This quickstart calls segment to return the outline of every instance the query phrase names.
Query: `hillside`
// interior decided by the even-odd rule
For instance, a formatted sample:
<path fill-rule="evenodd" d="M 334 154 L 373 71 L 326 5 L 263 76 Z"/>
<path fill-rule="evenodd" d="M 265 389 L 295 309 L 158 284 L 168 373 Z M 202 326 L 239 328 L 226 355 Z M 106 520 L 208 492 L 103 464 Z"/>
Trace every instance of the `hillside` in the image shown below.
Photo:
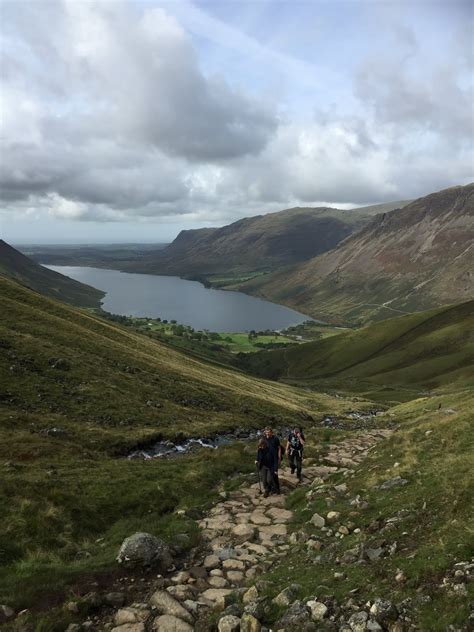
<path fill-rule="evenodd" d="M 366 397 L 396 400 L 413 399 L 418 392 L 448 388 L 463 388 L 471 384 L 474 364 L 474 301 L 469 301 L 461 304 L 390 319 L 370 325 L 360 330 L 347 332 L 321 340 L 282 350 L 262 352 L 241 359 L 242 366 L 260 375 L 292 383 L 307 384 L 317 383 L 322 388 L 332 388 L 360 392 L 366 391 Z"/>
<path fill-rule="evenodd" d="M 239 274 L 265 270 L 272 270 L 309 259 L 332 248 L 343 239 L 366 224 L 374 215 L 407 205 L 405 201 L 371 206 L 348 211 L 329 208 L 293 208 L 270 214 L 246 218 L 220 228 L 207 228 L 182 231 L 168 247 L 136 262 L 131 262 L 121 269 L 132 271 L 162 273 L 196 277 L 217 274 Z"/>
<path fill-rule="evenodd" d="M 57 299 L 72 305 L 83 307 L 99 307 L 104 293 L 101 291 L 43 267 L 18 251 L 4 241 L 0 239 L 0 274 L 10 278 L 27 287 L 48 297 Z"/>
<path fill-rule="evenodd" d="M 125 455 L 138 447 L 162 439 L 180 440 L 186 437 L 208 437 L 217 432 L 260 427 L 268 422 L 278 426 L 291 423 L 297 418 L 351 409 L 353 403 L 246 376 L 241 373 L 190 358 L 150 338 L 42 296 L 6 278 L 0 277 L 0 475 L 0 601 L 16 608 L 47 608 L 66 599 L 71 586 L 82 585 L 84 576 L 104 577 L 116 571 L 115 558 L 120 542 L 133 532 L 146 530 L 169 539 L 183 532 L 189 548 L 196 543 L 197 531 L 191 518 L 174 514 L 174 510 L 205 506 L 217 493 L 216 487 L 230 476 L 253 470 L 253 457 L 245 456 L 243 443 L 174 460 L 128 460 Z M 62 626 L 43 629 L 65 630 Z"/>
<path fill-rule="evenodd" d="M 241 289 L 290 306 L 321 320 L 358 323 L 387 318 L 396 314 L 416 311 L 471 299 L 474 294 L 474 184 L 461 187 L 453 187 L 416 200 L 402 209 L 378 215 L 360 231 L 347 238 L 332 250 L 293 268 L 244 283 Z"/>

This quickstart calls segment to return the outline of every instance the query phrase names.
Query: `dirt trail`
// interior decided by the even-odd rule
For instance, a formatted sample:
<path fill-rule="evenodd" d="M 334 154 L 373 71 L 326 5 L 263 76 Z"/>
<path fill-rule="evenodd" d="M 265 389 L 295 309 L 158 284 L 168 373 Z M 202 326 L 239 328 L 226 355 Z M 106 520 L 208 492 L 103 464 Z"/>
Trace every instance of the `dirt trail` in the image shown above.
<path fill-rule="evenodd" d="M 149 629 L 166 632 L 189 632 L 193 630 L 205 630 L 205 619 L 211 609 L 224 608 L 235 591 L 245 592 L 252 581 L 271 567 L 279 557 L 286 556 L 291 547 L 291 542 L 288 525 L 293 517 L 292 512 L 284 508 L 286 495 L 298 486 L 297 478 L 285 467 L 280 472 L 281 495 L 274 495 L 264 498 L 260 493 L 258 483 L 240 488 L 228 494 L 209 511 L 198 523 L 202 530 L 204 544 L 200 558 L 184 565 L 182 569 L 169 576 L 145 603 L 118 610 L 105 627 L 116 632 L 143 632 Z M 330 445 L 321 465 L 311 465 L 304 468 L 302 485 L 309 485 L 315 480 L 339 472 L 356 468 L 379 441 L 388 437 L 392 431 L 385 429 L 374 429 L 353 434 L 342 442 Z"/>

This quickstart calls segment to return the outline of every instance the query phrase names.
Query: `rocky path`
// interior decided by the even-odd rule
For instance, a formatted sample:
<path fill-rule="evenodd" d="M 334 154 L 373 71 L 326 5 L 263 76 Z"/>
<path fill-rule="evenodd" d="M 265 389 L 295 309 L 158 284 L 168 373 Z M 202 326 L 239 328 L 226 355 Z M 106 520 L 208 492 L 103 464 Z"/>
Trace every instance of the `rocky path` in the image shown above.
<path fill-rule="evenodd" d="M 186 632 L 209 629 L 208 618 L 211 611 L 225 611 L 218 622 L 219 632 L 257 632 L 264 629 L 259 622 L 259 605 L 257 588 L 253 585 L 260 576 L 281 558 L 289 554 L 292 546 L 298 541 L 298 534 L 291 531 L 292 512 L 284 508 L 286 495 L 298 486 L 298 480 L 284 467 L 280 473 L 282 495 L 261 496 L 258 483 L 243 487 L 228 494 L 222 492 L 223 499 L 200 521 L 204 543 L 198 559 L 187 561 L 181 569 L 161 580 L 161 586 L 144 602 L 117 610 L 112 620 L 105 623 L 102 629 L 110 629 L 114 632 L 144 632 L 151 629 L 160 632 Z M 327 480 L 332 474 L 344 472 L 348 474 L 359 465 L 375 445 L 390 434 L 390 430 L 376 429 L 354 434 L 338 444 L 330 445 L 323 464 L 311 464 L 304 468 L 302 484 L 307 486 Z M 290 605 L 293 600 L 290 586 L 287 594 L 281 594 L 273 601 L 280 605 Z M 232 612 L 232 602 L 238 593 L 246 606 L 243 614 L 236 609 Z M 324 616 L 326 606 L 314 601 L 311 607 L 315 618 Z M 330 515 L 325 518 L 315 513 L 312 520 L 314 525 L 324 530 Z M 339 537 L 345 536 L 342 527 Z M 71 625 L 69 632 L 75 632 Z"/>

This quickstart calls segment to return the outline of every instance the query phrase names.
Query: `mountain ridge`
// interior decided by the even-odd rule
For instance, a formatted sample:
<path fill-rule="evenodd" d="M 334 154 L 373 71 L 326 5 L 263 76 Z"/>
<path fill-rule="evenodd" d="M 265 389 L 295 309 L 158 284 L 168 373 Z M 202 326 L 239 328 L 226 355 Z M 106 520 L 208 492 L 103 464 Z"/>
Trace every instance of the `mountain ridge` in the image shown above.
<path fill-rule="evenodd" d="M 26 287 L 48 297 L 57 299 L 74 306 L 83 307 L 100 307 L 101 301 L 105 293 L 93 287 L 79 282 L 42 266 L 0 239 L 0 274 L 18 282 Z"/>
<path fill-rule="evenodd" d="M 239 289 L 285 304 L 323 320 L 357 323 L 389 317 L 390 312 L 409 313 L 442 305 L 468 300 L 474 296 L 474 279 L 471 271 L 474 266 L 474 183 L 461 187 L 453 187 L 418 199 L 401 209 L 378 215 L 358 232 L 348 237 L 331 250 L 300 265 L 240 284 Z"/>

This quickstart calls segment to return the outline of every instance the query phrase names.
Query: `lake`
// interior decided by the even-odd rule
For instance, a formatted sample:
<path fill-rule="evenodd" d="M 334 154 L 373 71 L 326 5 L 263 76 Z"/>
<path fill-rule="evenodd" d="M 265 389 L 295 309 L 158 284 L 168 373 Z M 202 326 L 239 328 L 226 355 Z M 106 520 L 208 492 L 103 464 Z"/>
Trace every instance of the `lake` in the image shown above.
<path fill-rule="evenodd" d="M 310 318 L 289 308 L 238 292 L 206 288 L 201 283 L 182 279 L 178 277 L 125 273 L 113 270 L 85 267 L 59 266 L 45 266 L 50 269 L 106 292 L 102 305 L 104 310 L 116 314 L 174 320 L 181 324 L 188 325 L 198 330 L 207 330 L 219 332 L 232 332 L 256 330 L 279 330 L 302 322 Z"/>

